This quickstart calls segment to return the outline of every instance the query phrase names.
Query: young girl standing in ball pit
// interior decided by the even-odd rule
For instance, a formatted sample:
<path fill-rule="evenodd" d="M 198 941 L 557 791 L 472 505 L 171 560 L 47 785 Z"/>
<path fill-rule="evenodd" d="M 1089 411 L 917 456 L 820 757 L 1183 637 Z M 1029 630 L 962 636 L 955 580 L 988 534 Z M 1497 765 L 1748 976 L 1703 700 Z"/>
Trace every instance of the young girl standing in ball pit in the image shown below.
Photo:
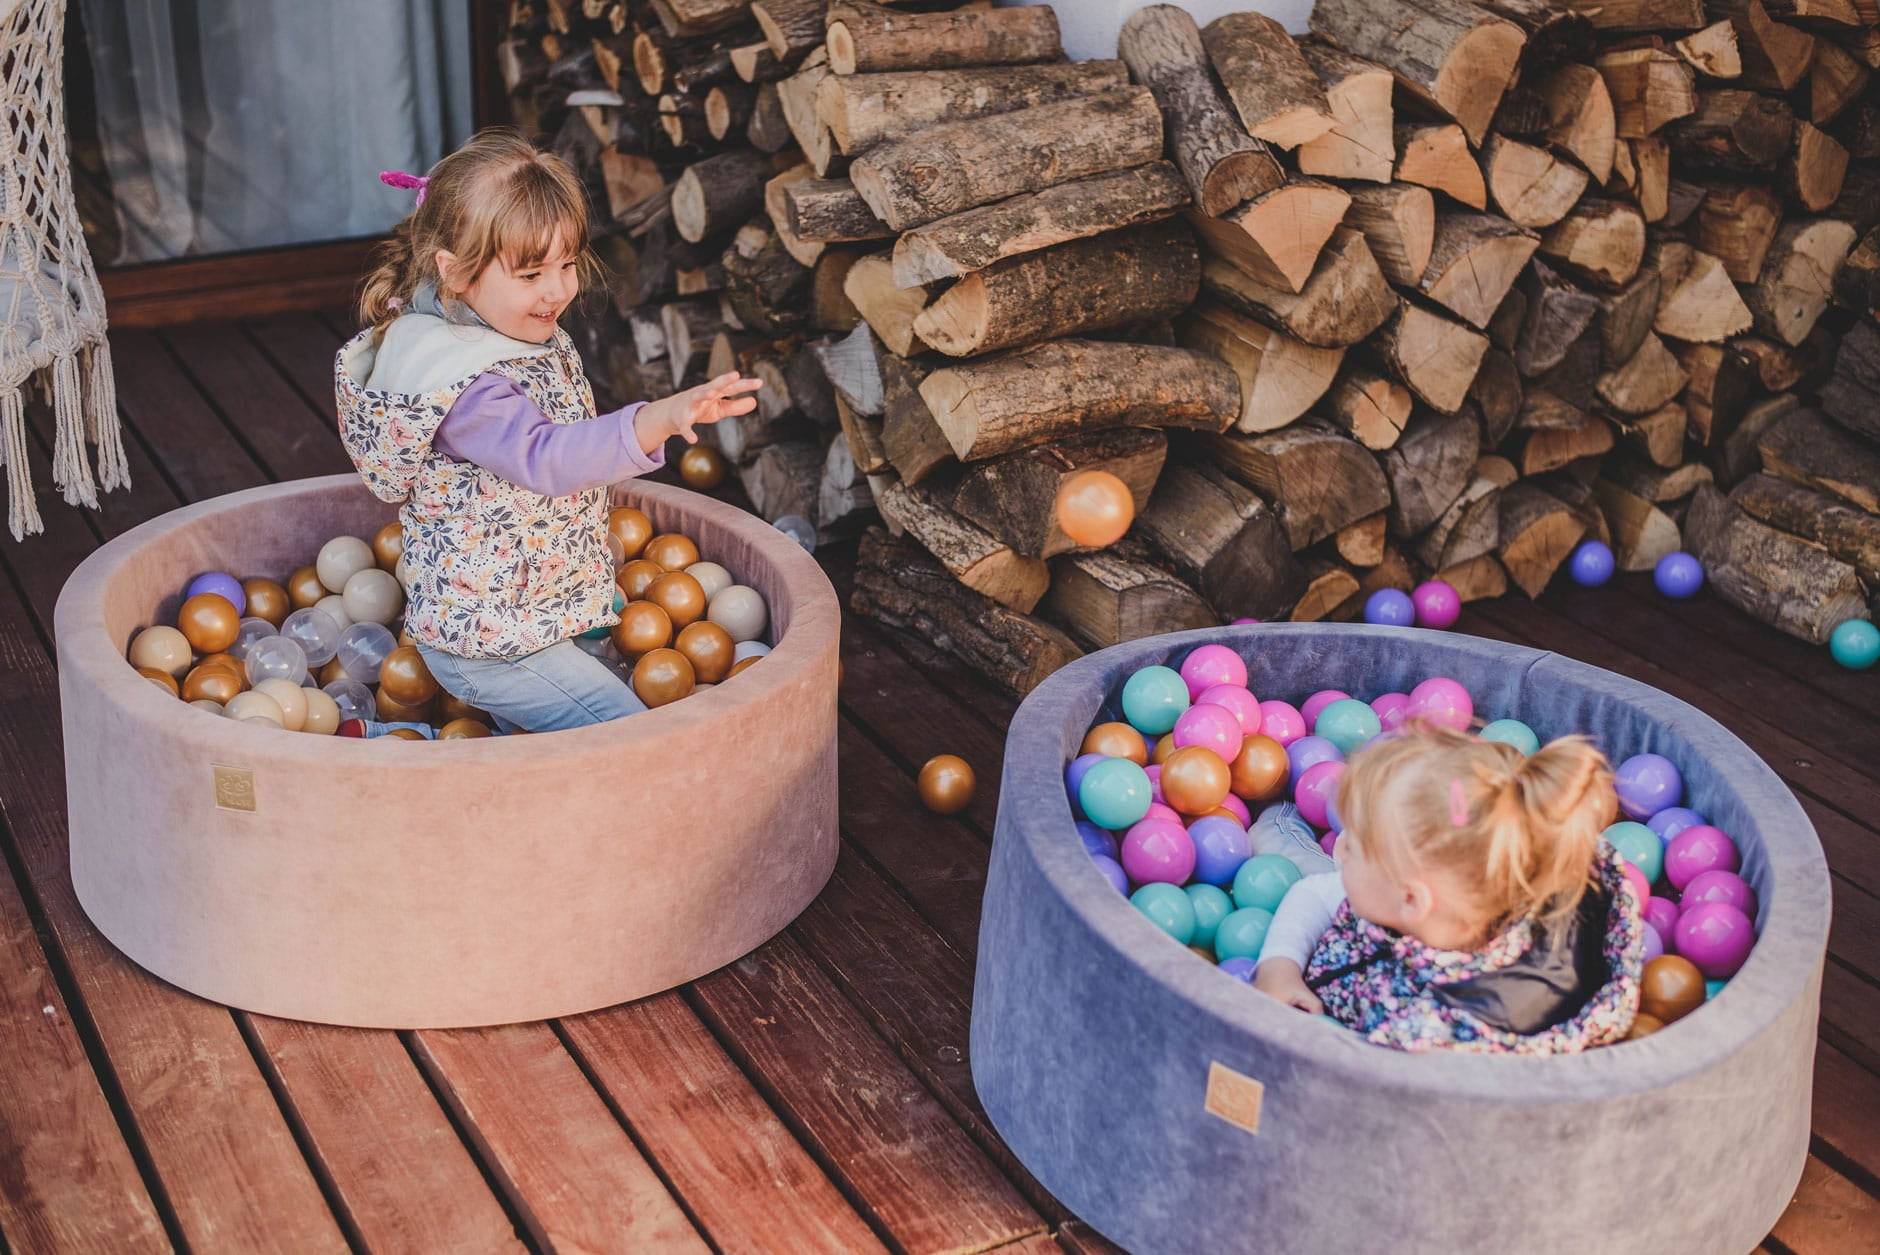
<path fill-rule="evenodd" d="M 504 128 L 483 131 L 421 178 L 387 173 L 385 182 L 417 188 L 416 206 L 383 247 L 359 303 L 367 328 L 341 349 L 335 368 L 341 439 L 367 485 L 382 500 L 400 502 L 409 593 L 405 628 L 442 689 L 492 715 L 500 730 L 548 731 L 601 722 L 646 709 L 620 675 L 572 643 L 582 631 L 614 624 L 612 564 L 606 542 L 607 485 L 663 466 L 663 444 L 673 434 L 695 443 L 695 427 L 752 411 L 759 382 L 731 373 L 668 398 L 598 415 L 577 351 L 557 322 L 592 269 L 585 192 L 568 165 Z M 369 724 L 365 734 L 380 735 L 394 725 Z"/>
<path fill-rule="evenodd" d="M 1644 944 L 1639 895 L 1623 873 L 1622 859 L 1599 836 L 1618 811 L 1610 768 L 1584 737 L 1562 737 L 1525 758 L 1517 748 L 1437 728 L 1382 738 L 1354 754 L 1340 782 L 1336 809 L 1345 826 L 1334 850 L 1338 871 L 1304 877 L 1291 888 L 1275 913 L 1256 968 L 1255 987 L 1301 1010 L 1328 1015 L 1376 1043 L 1407 1050 L 1450 1049 L 1531 1055 L 1573 1052 L 1622 1039 L 1636 1014 Z"/>

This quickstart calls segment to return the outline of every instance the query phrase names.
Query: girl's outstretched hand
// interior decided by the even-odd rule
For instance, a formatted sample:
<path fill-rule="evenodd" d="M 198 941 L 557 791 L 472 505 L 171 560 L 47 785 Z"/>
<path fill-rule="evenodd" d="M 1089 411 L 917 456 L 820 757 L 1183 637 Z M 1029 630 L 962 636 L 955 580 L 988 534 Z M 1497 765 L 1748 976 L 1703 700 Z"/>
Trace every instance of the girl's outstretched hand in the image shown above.
<path fill-rule="evenodd" d="M 751 413 L 756 407 L 756 400 L 750 394 L 762 387 L 761 381 L 732 371 L 719 376 L 705 383 L 648 404 L 641 413 L 649 422 L 643 433 L 657 445 L 671 435 L 679 435 L 689 444 L 697 442 L 696 426 L 714 424 L 724 418 Z"/>

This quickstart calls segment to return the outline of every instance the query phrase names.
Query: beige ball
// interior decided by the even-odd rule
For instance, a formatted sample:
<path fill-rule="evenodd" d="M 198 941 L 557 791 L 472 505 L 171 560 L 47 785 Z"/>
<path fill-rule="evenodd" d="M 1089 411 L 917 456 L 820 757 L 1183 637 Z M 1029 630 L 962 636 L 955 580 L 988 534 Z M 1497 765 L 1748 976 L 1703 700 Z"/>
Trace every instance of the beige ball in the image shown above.
<path fill-rule="evenodd" d="M 342 596 L 343 608 L 352 622 L 368 622 L 385 625 L 393 621 L 402 609 L 404 602 L 404 590 L 394 575 L 376 567 L 358 571 L 348 580 Z"/>
<path fill-rule="evenodd" d="M 365 540 L 352 536 L 340 536 L 332 539 L 322 546 L 316 559 L 315 568 L 320 582 L 329 592 L 337 594 L 343 591 L 347 581 L 358 571 L 375 566 L 375 556 L 371 547 Z"/>
<path fill-rule="evenodd" d="M 226 713 L 222 704 L 206 698 L 201 698 L 188 703 L 193 707 L 201 709 L 220 717 Z"/>
<path fill-rule="evenodd" d="M 227 717 L 243 721 L 262 720 L 281 728 L 285 728 L 285 715 L 279 703 L 269 694 L 256 690 L 248 690 L 239 694 L 224 707 L 224 713 Z"/>
<path fill-rule="evenodd" d="M 307 708 L 301 731 L 318 735 L 332 735 L 336 733 L 341 717 L 338 705 L 332 697 L 319 688 L 309 687 L 303 689 Z"/>
<path fill-rule="evenodd" d="M 732 584 L 709 599 L 707 618 L 725 628 L 736 643 L 759 638 L 767 625 L 767 607 L 761 595 L 748 586 Z"/>
<path fill-rule="evenodd" d="M 405 559 L 401 556 L 394 566 L 393 573 L 401 587 L 408 589 L 410 585 L 410 575 Z"/>
<path fill-rule="evenodd" d="M 262 681 L 253 691 L 266 694 L 277 702 L 283 715 L 283 726 L 290 731 L 299 731 L 303 728 L 308 711 L 304 688 L 288 679 L 275 678 Z"/>
<path fill-rule="evenodd" d="M 735 582 L 726 568 L 714 562 L 705 561 L 692 564 L 686 568 L 686 573 L 691 575 L 699 582 L 708 600 Z"/>
<path fill-rule="evenodd" d="M 129 660 L 132 666 L 165 672 L 178 679 L 182 678 L 191 667 L 193 651 L 184 633 L 173 627 L 161 625 L 143 629 L 132 641 L 129 652 Z"/>
<path fill-rule="evenodd" d="M 348 614 L 344 596 L 336 593 L 323 598 L 313 607 L 326 613 L 342 630 L 353 622 Z"/>

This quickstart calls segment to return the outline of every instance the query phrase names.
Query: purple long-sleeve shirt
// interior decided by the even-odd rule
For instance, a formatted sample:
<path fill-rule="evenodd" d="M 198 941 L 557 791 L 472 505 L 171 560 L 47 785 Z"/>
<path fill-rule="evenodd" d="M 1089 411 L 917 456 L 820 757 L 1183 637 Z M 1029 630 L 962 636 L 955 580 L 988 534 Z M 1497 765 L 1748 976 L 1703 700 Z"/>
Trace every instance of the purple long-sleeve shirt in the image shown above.
<path fill-rule="evenodd" d="M 665 465 L 663 447 L 650 456 L 641 450 L 634 421 L 643 401 L 578 423 L 557 424 L 541 411 L 513 380 L 485 372 L 461 392 L 432 439 L 433 448 L 451 458 L 474 463 L 531 492 L 550 497 L 573 494 L 644 474 Z"/>

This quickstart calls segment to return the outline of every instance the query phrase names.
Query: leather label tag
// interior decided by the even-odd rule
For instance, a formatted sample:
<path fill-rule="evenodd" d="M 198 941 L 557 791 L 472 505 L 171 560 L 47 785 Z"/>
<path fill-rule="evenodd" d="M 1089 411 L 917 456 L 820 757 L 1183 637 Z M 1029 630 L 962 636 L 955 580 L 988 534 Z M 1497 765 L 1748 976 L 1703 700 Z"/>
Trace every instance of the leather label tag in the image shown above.
<path fill-rule="evenodd" d="M 1264 1089 L 1263 1083 L 1211 1060 L 1204 1108 L 1211 1114 L 1252 1134 L 1258 1135 Z"/>
<path fill-rule="evenodd" d="M 218 808 L 252 813 L 257 809 L 253 771 L 249 769 L 213 764 L 213 772 L 215 803 Z"/>

